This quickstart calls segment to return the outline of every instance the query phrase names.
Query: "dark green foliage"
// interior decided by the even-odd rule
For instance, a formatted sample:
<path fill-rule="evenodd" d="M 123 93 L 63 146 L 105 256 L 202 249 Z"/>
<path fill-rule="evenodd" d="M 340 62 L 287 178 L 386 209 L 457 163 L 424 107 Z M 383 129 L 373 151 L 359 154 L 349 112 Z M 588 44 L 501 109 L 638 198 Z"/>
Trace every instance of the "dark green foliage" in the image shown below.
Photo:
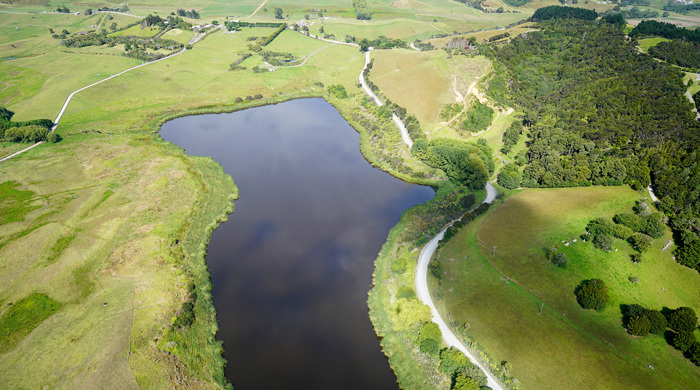
<path fill-rule="evenodd" d="M 461 373 L 455 376 L 452 385 L 450 389 L 453 390 L 479 390 L 479 386 L 476 381 Z"/>
<path fill-rule="evenodd" d="M 623 28 L 626 26 L 626 22 L 622 14 L 609 14 L 601 18 L 601 21 L 612 24 L 618 27 L 619 28 Z"/>
<path fill-rule="evenodd" d="M 614 225 L 608 220 L 604 218 L 598 218 L 589 222 L 586 228 L 589 233 L 593 235 L 605 234 L 606 235 L 612 235 L 614 231 Z"/>
<path fill-rule="evenodd" d="M 460 124 L 460 129 L 469 131 L 475 133 L 487 129 L 492 121 L 494 112 L 493 109 L 477 101 L 471 109 L 467 113 L 467 119 Z"/>
<path fill-rule="evenodd" d="M 283 66 L 287 65 L 294 60 L 293 54 L 285 52 L 262 51 L 258 54 L 260 54 L 264 61 L 274 66 Z"/>
<path fill-rule="evenodd" d="M 398 291 L 396 295 L 396 299 L 410 299 L 415 297 L 416 295 L 415 291 L 410 287 L 406 286 L 401 286 Z"/>
<path fill-rule="evenodd" d="M 673 334 L 673 346 L 679 350 L 685 352 L 690 350 L 693 345 L 697 343 L 697 341 L 694 336 L 693 332 L 687 331 L 681 331 Z"/>
<path fill-rule="evenodd" d="M 499 173 L 497 180 L 498 184 L 505 188 L 510 189 L 514 189 L 520 187 L 522 177 L 520 172 L 520 168 L 515 164 L 511 163 L 504 166 Z"/>
<path fill-rule="evenodd" d="M 659 12 L 648 9 L 641 9 L 637 7 L 633 7 L 629 10 L 622 10 L 620 13 L 626 18 L 634 19 L 643 18 L 654 18 L 659 17 Z"/>
<path fill-rule="evenodd" d="M 437 258 L 429 263 L 429 268 L 431 273 L 435 278 L 440 279 L 443 275 L 444 270 L 441 264 Z"/>
<path fill-rule="evenodd" d="M 7 351 L 13 348 L 47 318 L 57 311 L 61 307 L 60 303 L 50 298 L 47 294 L 35 293 L 18 301 L 8 308 L 0 319 L 0 353 Z"/>
<path fill-rule="evenodd" d="M 638 232 L 642 230 L 642 225 L 639 217 L 634 214 L 624 213 L 622 214 L 618 214 L 613 217 L 613 221 L 617 224 L 619 224 L 627 227 L 634 232 Z"/>
<path fill-rule="evenodd" d="M 462 352 L 455 348 L 445 348 L 440 351 L 440 362 L 439 371 L 450 377 L 454 377 L 458 374 L 461 374 L 471 378 L 480 386 L 486 386 L 487 382 L 487 379 L 484 373 L 465 356 Z"/>
<path fill-rule="evenodd" d="M 124 36 L 109 36 L 102 34 L 90 33 L 85 35 L 78 35 L 61 41 L 62 45 L 69 47 L 104 46 L 102 45 L 114 46 L 118 44 L 125 44 L 125 49 L 124 56 L 147 61 L 153 61 L 167 56 L 176 51 L 182 50 L 184 45 L 173 40 L 148 37 Z M 159 50 L 161 49 L 171 51 L 168 53 L 160 53 L 146 52 L 149 50 Z"/>
<path fill-rule="evenodd" d="M 698 318 L 695 312 L 692 308 L 688 307 L 681 307 L 672 311 L 667 317 L 668 322 L 668 326 L 672 329 L 678 332 L 693 332 L 697 328 L 698 324 Z"/>
<path fill-rule="evenodd" d="M 684 94 L 686 89 L 677 70 L 638 53 L 634 42 L 626 43 L 623 32 L 608 23 L 597 24 L 572 20 L 540 23 L 541 31 L 514 38 L 510 44 L 492 49 L 504 76 L 512 81 L 510 85 L 512 101 L 520 105 L 525 112 L 525 124 L 531 124 L 528 154 L 519 161 L 527 164 L 523 172 L 522 185 L 536 187 L 626 183 L 636 189 L 647 187 L 653 175 L 655 192 L 662 197 L 661 209 L 671 218 L 670 224 L 681 239 L 676 254 L 678 261 L 692 267 L 699 267 L 700 245 L 696 242 L 699 229 L 695 223 L 700 213 L 700 194 L 696 190 L 700 177 L 696 178 L 696 166 L 700 166 L 700 155 L 693 152 L 697 147 L 699 131 Z"/>
<path fill-rule="evenodd" d="M 283 10 L 280 8 L 278 7 L 274 9 L 274 15 L 275 19 L 282 19 L 284 18 L 283 14 Z"/>
<path fill-rule="evenodd" d="M 625 240 L 629 239 L 633 234 L 634 232 L 628 227 L 623 225 L 617 224 L 615 225 L 614 226 L 614 236 L 617 238 Z"/>
<path fill-rule="evenodd" d="M 363 39 L 359 43 L 361 51 L 367 51 L 368 47 L 373 47 L 377 49 L 405 48 L 409 46 L 406 42 L 400 39 L 393 39 L 382 35 L 377 38 L 373 40 Z"/>
<path fill-rule="evenodd" d="M 250 53 L 238 53 L 238 57 L 234 62 L 230 64 L 230 69 L 228 69 L 232 71 L 237 70 L 241 70 L 246 68 L 239 65 L 248 58 L 252 56 L 252 54 Z"/>
<path fill-rule="evenodd" d="M 674 251 L 677 261 L 683 265 L 691 268 L 700 269 L 700 240 L 696 238 L 690 237 L 691 238 L 686 238 L 684 242 Z"/>
<path fill-rule="evenodd" d="M 649 333 L 651 326 L 649 319 L 644 315 L 636 316 L 629 319 L 627 326 L 628 332 L 633 335 L 638 336 L 645 336 Z"/>
<path fill-rule="evenodd" d="M 10 128 L 5 130 L 4 135 L 5 141 L 12 142 L 28 142 L 35 143 L 41 141 L 45 141 L 46 137 L 49 133 L 49 130 L 46 128 L 34 125 L 30 125 L 32 126 L 15 127 Z"/>
<path fill-rule="evenodd" d="M 343 85 L 338 84 L 334 84 L 327 87 L 329 93 L 335 97 L 337 98 L 344 99 L 348 98 L 348 95 L 346 90 Z"/>
<path fill-rule="evenodd" d="M 605 251 L 609 251 L 614 243 L 615 226 L 612 222 L 604 218 L 598 218 L 589 222 L 586 228 L 592 238 L 593 243 L 597 248 Z"/>
<path fill-rule="evenodd" d="M 579 19 L 591 21 L 597 19 L 598 15 L 596 11 L 573 7 L 566 7 L 555 5 L 537 9 L 531 18 L 532 21 L 541 21 L 553 19 Z"/>
<path fill-rule="evenodd" d="M 407 262 L 404 258 L 400 257 L 402 258 L 398 258 L 391 262 L 391 270 L 395 273 L 399 274 L 403 274 L 406 270 L 408 265 L 407 266 Z"/>
<path fill-rule="evenodd" d="M 696 109 L 699 108 L 700 108 L 700 91 L 699 91 L 692 95 L 694 103 L 695 103 Z"/>
<path fill-rule="evenodd" d="M 638 304 L 629 304 L 631 305 L 627 305 L 623 311 L 623 316 L 631 318 L 632 317 L 642 316 L 646 315 L 647 309 L 642 306 Z"/>
<path fill-rule="evenodd" d="M 461 112 L 462 108 L 461 104 L 455 103 L 451 103 L 453 104 L 446 104 L 441 111 L 440 115 L 440 119 L 444 121 L 448 121 L 449 120 Z"/>
<path fill-rule="evenodd" d="M 353 0 L 352 3 L 356 13 L 356 19 L 361 20 L 371 20 L 371 13 L 367 5 L 366 0 Z"/>
<path fill-rule="evenodd" d="M 658 44 L 649 48 L 648 53 L 654 57 L 668 62 L 671 64 L 689 68 L 700 68 L 700 43 L 696 42 L 684 42 L 677 40 L 659 42 Z"/>
<path fill-rule="evenodd" d="M 432 355 L 437 355 L 439 351 L 440 344 L 442 339 L 442 335 L 438 325 L 432 322 L 427 322 L 429 323 L 424 324 L 420 331 L 418 339 L 418 344 L 420 348 L 421 352 L 428 353 Z"/>
<path fill-rule="evenodd" d="M 183 17 L 187 17 L 195 19 L 199 19 L 201 17 L 200 16 L 197 11 L 193 9 L 189 11 L 187 11 L 183 9 L 179 9 L 176 11 L 177 15 Z"/>
<path fill-rule="evenodd" d="M 691 346 L 687 352 L 687 354 L 689 358 L 696 366 L 700 366 L 700 343 L 696 342 Z"/>
<path fill-rule="evenodd" d="M 642 252 L 646 251 L 651 245 L 653 241 L 652 237 L 642 233 L 634 233 L 628 240 L 630 243 L 637 251 Z"/>
<path fill-rule="evenodd" d="M 474 143 L 442 138 L 432 140 L 426 144 L 422 143 L 412 151 L 428 165 L 443 170 L 452 183 L 464 185 L 472 189 L 482 189 L 494 168 L 491 156 L 492 152 L 486 143 Z"/>
<path fill-rule="evenodd" d="M 584 280 L 575 292 L 579 304 L 585 309 L 594 309 L 601 312 L 609 303 L 610 299 L 608 289 L 604 282 L 599 279 L 592 279 L 590 280 Z"/>
<path fill-rule="evenodd" d="M 672 23 L 660 22 L 653 20 L 644 20 L 637 25 L 630 33 L 630 36 L 636 37 L 639 36 L 658 36 L 670 39 L 684 39 L 696 42 L 700 42 L 700 30 L 694 29 L 693 30 L 682 27 L 678 27 Z"/>
<path fill-rule="evenodd" d="M 504 132 L 502 140 L 503 141 L 503 145 L 501 149 L 502 153 L 506 154 L 510 153 L 512 147 L 516 145 L 519 140 L 523 130 L 523 125 L 517 121 L 512 123 L 510 127 Z"/>
<path fill-rule="evenodd" d="M 561 267 L 565 267 L 567 265 L 568 261 L 568 260 L 567 256 L 563 253 L 559 252 L 554 255 L 552 259 L 552 263 L 556 265 Z"/>
<path fill-rule="evenodd" d="M 614 237 L 609 235 L 601 234 L 594 236 L 594 237 L 592 241 L 594 245 L 595 246 L 599 249 L 603 250 L 604 251 L 609 251 L 611 250 L 613 245 L 614 245 Z"/>
<path fill-rule="evenodd" d="M 662 334 L 667 327 L 667 321 L 665 317 L 664 317 L 662 313 L 656 310 L 647 310 L 646 316 L 649 320 L 650 324 L 650 328 L 649 332 L 655 334 Z"/>
<path fill-rule="evenodd" d="M 511 6 L 516 7 L 520 7 L 532 1 L 530 0 L 504 0 L 505 3 Z"/>

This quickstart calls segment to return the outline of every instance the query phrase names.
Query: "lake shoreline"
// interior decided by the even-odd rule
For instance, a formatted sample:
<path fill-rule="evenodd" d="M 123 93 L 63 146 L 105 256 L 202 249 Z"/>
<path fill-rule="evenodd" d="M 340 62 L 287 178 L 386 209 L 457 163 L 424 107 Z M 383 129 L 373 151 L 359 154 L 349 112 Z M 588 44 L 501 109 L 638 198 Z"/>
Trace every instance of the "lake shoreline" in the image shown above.
<path fill-rule="evenodd" d="M 371 166 L 379 169 L 407 183 L 426 185 L 434 189 L 439 188 L 443 182 L 429 179 L 415 177 L 397 172 L 378 161 L 375 154 L 366 140 L 367 132 L 360 124 L 352 120 L 347 106 L 325 94 L 311 93 L 302 93 L 283 97 L 259 101 L 233 106 L 207 107 L 164 115 L 150 123 L 160 131 L 165 123 L 175 119 L 188 116 L 210 114 L 230 113 L 248 109 L 277 104 L 299 99 L 310 98 L 321 98 L 332 106 L 359 135 L 360 151 L 365 159 Z M 210 291 L 212 277 L 204 258 L 205 268 L 200 270 L 196 278 L 205 290 Z M 233 208 L 224 209 L 222 214 L 213 217 L 215 225 L 227 219 Z M 214 226 L 209 233 L 201 239 L 199 245 L 204 248 L 205 254 L 210 242 Z M 208 329 L 218 329 L 219 323 L 215 316 L 205 321 L 209 322 Z M 211 292 L 205 298 L 208 309 L 215 313 Z M 210 339 L 209 347 L 212 351 L 220 348 L 220 342 Z M 367 317 L 372 320 L 372 308 L 368 300 L 367 305 L 368 310 Z M 226 187 L 218 182 L 207 182 L 211 187 Z M 212 164 L 216 165 L 218 170 L 224 170 L 219 162 L 212 160 Z M 379 334 L 376 324 L 371 321 L 375 334 Z M 216 371 L 223 369 L 222 363 L 217 363 Z M 390 355 L 382 348 L 383 355 L 389 359 Z M 395 376 L 394 364 L 389 364 Z M 375 259 L 373 262 L 376 269 L 378 259 Z M 372 284 L 376 284 L 376 280 L 372 280 Z M 204 212 L 210 212 L 213 210 L 205 210 Z M 225 174 L 230 179 L 231 175 Z M 382 241 L 386 243 L 386 238 Z"/>

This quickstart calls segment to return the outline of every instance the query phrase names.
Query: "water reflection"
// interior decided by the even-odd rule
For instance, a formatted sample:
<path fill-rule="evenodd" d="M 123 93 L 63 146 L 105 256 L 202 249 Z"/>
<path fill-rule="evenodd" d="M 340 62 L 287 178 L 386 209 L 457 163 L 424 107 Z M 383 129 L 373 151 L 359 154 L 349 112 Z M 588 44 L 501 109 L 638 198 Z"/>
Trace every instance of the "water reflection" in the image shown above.
<path fill-rule="evenodd" d="M 359 151 L 359 137 L 334 108 L 321 99 L 303 99 L 229 114 L 186 117 L 164 124 L 161 136 L 185 148 L 188 154 L 213 156 L 235 180 L 241 195 L 229 220 L 214 231 L 207 256 L 214 286 L 213 295 L 220 325 L 219 338 L 223 340 L 228 365 L 226 373 L 238 390 L 264 389 L 397 389 L 395 378 L 382 353 L 368 317 L 366 302 L 374 261 L 390 229 L 398 220 L 402 211 L 435 195 L 430 188 L 405 183 L 370 166 Z"/>

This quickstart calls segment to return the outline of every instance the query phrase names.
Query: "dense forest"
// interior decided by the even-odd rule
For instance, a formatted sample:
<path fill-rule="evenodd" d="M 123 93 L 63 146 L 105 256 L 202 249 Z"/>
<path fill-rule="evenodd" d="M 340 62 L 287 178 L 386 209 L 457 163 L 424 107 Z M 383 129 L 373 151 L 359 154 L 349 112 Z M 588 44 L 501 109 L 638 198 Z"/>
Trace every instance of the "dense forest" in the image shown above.
<path fill-rule="evenodd" d="M 656 45 L 649 48 L 649 54 L 656 58 L 663 60 L 671 64 L 689 68 L 700 68 L 700 43 L 694 42 L 684 42 L 676 40 L 665 42 L 661 42 Z"/>
<path fill-rule="evenodd" d="M 689 267 L 700 269 L 700 156 L 697 151 L 700 127 L 691 109 L 692 105 L 684 95 L 686 88 L 682 81 L 683 74 L 676 68 L 637 51 L 637 41 L 626 37 L 620 24 L 576 19 L 555 19 L 538 24 L 540 31 L 517 37 L 508 45 L 493 48 L 491 54 L 494 59 L 501 79 L 492 84 L 508 91 L 489 87 L 489 93 L 499 95 L 508 92 L 513 103 L 525 110 L 524 123 L 530 127 L 527 149 L 516 161 L 524 166 L 521 185 L 529 187 L 550 187 L 629 184 L 633 189 L 641 190 L 651 183 L 661 199 L 660 209 L 670 218 L 669 224 L 676 234 L 678 248 L 675 253 L 679 262 Z"/>

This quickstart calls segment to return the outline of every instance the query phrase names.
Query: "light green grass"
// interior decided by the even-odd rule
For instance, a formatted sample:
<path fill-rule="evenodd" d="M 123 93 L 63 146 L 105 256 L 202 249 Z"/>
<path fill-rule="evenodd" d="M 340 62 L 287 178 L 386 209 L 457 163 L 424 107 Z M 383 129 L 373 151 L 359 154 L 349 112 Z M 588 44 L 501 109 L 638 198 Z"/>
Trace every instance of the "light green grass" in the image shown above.
<path fill-rule="evenodd" d="M 14 303 L 10 302 L 13 305 L 7 309 L 0 319 L 0 353 L 4 352 L 12 348 L 42 322 L 60 308 L 60 304 L 45 294 L 35 293 L 20 300 Z"/>
<path fill-rule="evenodd" d="M 655 38 L 648 38 L 639 40 L 639 42 L 638 46 L 641 52 L 647 53 L 650 47 L 656 46 L 658 43 L 670 41 L 669 39 L 657 37 Z"/>
<path fill-rule="evenodd" d="M 637 338 L 627 335 L 622 327 L 620 305 L 638 303 L 657 310 L 685 305 L 700 309 L 698 273 L 678 265 L 672 258 L 669 250 L 662 252 L 661 248 L 670 237 L 670 232 L 656 241 L 639 266 L 628 260 L 632 250 L 627 243 L 618 240 L 612 253 L 599 251 L 578 238 L 589 220 L 596 217 L 610 217 L 616 213 L 629 211 L 632 205 L 641 195 L 624 187 L 589 187 L 584 188 L 545 190 L 525 190 L 509 198 L 479 222 L 464 229 L 445 246 L 439 257 L 447 272 L 439 287 L 433 283 L 443 314 L 468 327 L 468 333 L 484 347 L 496 361 L 510 361 L 513 365 L 512 372 L 524 389 L 559 388 L 588 388 L 593 382 L 600 388 L 695 388 L 699 386 L 700 371 L 685 359 L 660 336 Z M 580 280 L 602 278 L 611 290 L 612 304 L 601 313 L 580 309 L 572 292 Z M 561 269 L 547 262 L 546 252 L 553 244 L 570 258 L 567 268 Z M 629 283 L 628 276 L 639 276 L 639 284 Z M 561 241 L 575 239 L 579 241 L 566 247 Z M 542 315 L 537 315 L 542 303 L 546 303 Z M 491 256 L 496 245 L 496 257 Z"/>
<path fill-rule="evenodd" d="M 0 63 L 0 106 L 6 107 L 11 106 L 14 102 L 18 102 L 36 94 L 40 89 L 46 79 L 45 76 L 38 72 L 27 68 L 23 68 L 4 63 Z"/>

